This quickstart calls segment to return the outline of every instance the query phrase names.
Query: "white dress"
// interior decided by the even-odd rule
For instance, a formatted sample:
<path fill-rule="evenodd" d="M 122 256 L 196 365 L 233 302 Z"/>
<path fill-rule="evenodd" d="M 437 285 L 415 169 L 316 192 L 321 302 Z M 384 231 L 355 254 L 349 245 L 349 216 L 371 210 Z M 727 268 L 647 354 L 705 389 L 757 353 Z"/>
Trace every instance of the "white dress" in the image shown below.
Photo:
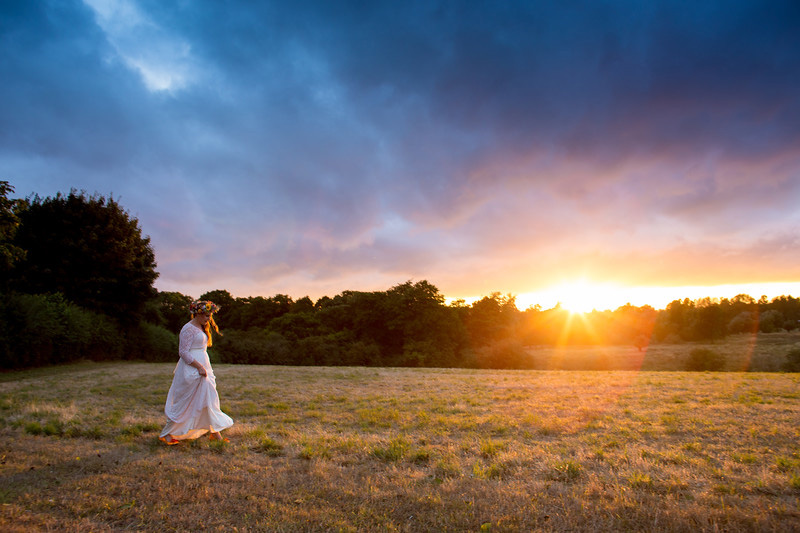
<path fill-rule="evenodd" d="M 220 410 L 219 397 L 216 388 L 215 376 L 211 367 L 207 351 L 207 336 L 203 330 L 189 322 L 182 329 L 179 336 L 179 352 L 180 358 L 175 369 L 172 383 L 166 400 L 165 411 L 168 421 L 161 433 L 161 437 L 172 436 L 175 440 L 195 439 L 208 432 L 218 432 L 233 426 L 233 420 Z M 195 360 L 200 361 L 207 373 L 206 377 L 201 376 L 196 368 L 190 365 Z"/>

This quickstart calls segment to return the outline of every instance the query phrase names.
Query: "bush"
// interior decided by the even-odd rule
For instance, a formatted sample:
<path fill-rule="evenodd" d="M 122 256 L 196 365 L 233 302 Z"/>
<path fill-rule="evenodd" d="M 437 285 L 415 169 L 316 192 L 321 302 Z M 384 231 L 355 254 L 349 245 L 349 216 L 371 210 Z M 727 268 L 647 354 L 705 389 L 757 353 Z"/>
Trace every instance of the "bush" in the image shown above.
<path fill-rule="evenodd" d="M 514 339 L 506 339 L 493 342 L 487 345 L 475 349 L 474 354 L 475 364 L 478 368 L 487 369 L 526 369 L 533 368 L 533 360 L 531 356 L 525 349 L 520 342 Z"/>
<path fill-rule="evenodd" d="M 91 336 L 90 344 L 85 351 L 85 357 L 96 361 L 111 360 L 116 360 L 122 358 L 125 348 L 125 340 L 118 326 L 110 317 L 96 313 L 90 313 L 93 317 L 89 329 Z"/>
<path fill-rule="evenodd" d="M 779 311 L 770 309 L 762 313 L 759 319 L 759 331 L 763 333 L 772 333 L 780 330 L 782 327 L 785 321 L 783 314 Z"/>
<path fill-rule="evenodd" d="M 6 333 L 8 345 L 8 359 L 3 366 L 10 367 L 26 367 L 57 363 L 64 359 L 64 354 L 57 352 L 58 342 L 65 336 L 64 323 L 60 319 L 66 302 L 58 295 L 15 295 L 8 297 L 4 311 L 6 322 Z"/>
<path fill-rule="evenodd" d="M 790 350 L 786 356 L 786 360 L 783 365 L 782 369 L 787 372 L 800 372 L 800 347 L 797 347 Z"/>
<path fill-rule="evenodd" d="M 85 359 L 97 361 L 117 360 L 125 356 L 153 361 L 171 360 L 177 353 L 177 336 L 160 327 L 147 323 L 143 323 L 124 334 L 117 323 L 106 315 L 84 309 L 68 301 L 60 294 L 21 294 L 13 293 L 0 298 L 0 368 L 22 368 L 65 363 Z"/>
<path fill-rule="evenodd" d="M 129 351 L 130 355 L 137 359 L 142 359 L 146 361 L 170 361 L 177 360 L 178 354 L 178 336 L 163 327 L 143 322 L 137 328 L 133 330 L 133 336 L 129 338 Z"/>
<path fill-rule="evenodd" d="M 219 355 L 220 362 L 224 363 L 245 364 L 292 364 L 290 344 L 281 334 L 260 329 L 252 329 L 244 332 L 233 330 L 225 331 L 224 336 L 217 337 L 214 343 L 215 352 Z"/>
<path fill-rule="evenodd" d="M 733 334 L 744 333 L 754 333 L 758 328 L 758 318 L 752 312 L 744 311 L 734 317 L 728 324 L 728 332 Z"/>
<path fill-rule="evenodd" d="M 338 332 L 329 334 L 305 338 L 297 342 L 294 351 L 297 364 L 332 366 L 358 366 L 374 364 L 380 360 L 380 349 L 373 343 L 353 340 L 352 335 L 347 332 Z"/>
<path fill-rule="evenodd" d="M 725 364 L 724 357 L 717 353 L 707 348 L 696 348 L 691 351 L 685 368 L 690 371 L 719 371 L 723 369 Z"/>
<path fill-rule="evenodd" d="M 83 309 L 69 302 L 60 294 L 33 295 L 27 294 L 12 294 L 3 298 L 0 307 L 3 319 L 0 323 L 0 365 L 4 368 L 19 368 L 63 363 L 83 359 L 112 359 L 121 357 L 124 347 L 122 336 L 116 324 L 106 316 Z"/>

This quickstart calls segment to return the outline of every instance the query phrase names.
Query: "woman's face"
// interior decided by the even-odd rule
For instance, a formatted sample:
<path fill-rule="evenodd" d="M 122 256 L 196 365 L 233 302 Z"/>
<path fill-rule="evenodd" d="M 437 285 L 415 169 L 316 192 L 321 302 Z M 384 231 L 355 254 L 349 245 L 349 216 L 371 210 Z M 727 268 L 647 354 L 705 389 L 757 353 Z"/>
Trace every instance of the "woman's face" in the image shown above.
<path fill-rule="evenodd" d="M 208 323 L 211 317 L 211 313 L 200 312 L 196 314 L 196 319 L 198 323 L 204 326 Z"/>

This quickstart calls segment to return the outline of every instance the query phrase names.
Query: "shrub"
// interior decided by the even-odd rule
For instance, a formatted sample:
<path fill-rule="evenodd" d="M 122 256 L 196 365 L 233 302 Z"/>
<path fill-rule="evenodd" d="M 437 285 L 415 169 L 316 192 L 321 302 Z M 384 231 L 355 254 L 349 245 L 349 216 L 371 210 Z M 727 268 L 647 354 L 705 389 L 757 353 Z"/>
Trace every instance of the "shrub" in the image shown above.
<path fill-rule="evenodd" d="M 695 348 L 690 353 L 686 365 L 686 369 L 690 371 L 719 371 L 723 369 L 725 364 L 724 357 L 710 349 L 704 348 Z"/>
<path fill-rule="evenodd" d="M 291 364 L 291 345 L 281 334 L 260 329 L 252 329 L 247 331 L 228 330 L 224 332 L 224 336 L 220 336 L 215 339 L 214 347 L 221 363 L 248 364 Z"/>
<path fill-rule="evenodd" d="M 176 359 L 178 351 L 178 336 L 163 327 L 144 322 L 132 331 L 132 335 L 129 339 L 129 351 L 133 358 L 140 359 L 147 361 L 171 361 Z"/>
<path fill-rule="evenodd" d="M 89 327 L 91 342 L 85 353 L 85 356 L 95 361 L 120 359 L 123 355 L 125 350 L 125 340 L 118 326 L 110 317 L 96 313 L 91 313 L 93 318 Z"/>
<path fill-rule="evenodd" d="M 503 339 L 478 348 L 474 351 L 475 363 L 478 368 L 489 369 L 524 369 L 533 367 L 533 359 L 518 340 L 514 339 Z"/>
<path fill-rule="evenodd" d="M 753 312 L 743 311 L 730 320 L 727 327 L 729 333 L 735 334 L 740 333 L 752 333 L 758 329 L 758 319 Z"/>
<path fill-rule="evenodd" d="M 0 323 L 0 366 L 7 368 L 18 368 L 63 363 L 81 359 L 103 360 L 119 358 L 123 354 L 124 341 L 117 324 L 107 316 L 84 309 L 68 301 L 60 294 L 11 294 L 3 298 L 0 307 L 3 319 Z"/>
<path fill-rule="evenodd" d="M 772 333 L 781 329 L 785 321 L 783 314 L 779 311 L 771 309 L 762 313 L 759 319 L 759 331 L 763 333 Z"/>
<path fill-rule="evenodd" d="M 787 372 L 800 372 L 800 346 L 792 349 L 788 352 L 786 356 L 786 360 L 783 365 L 782 369 Z"/>

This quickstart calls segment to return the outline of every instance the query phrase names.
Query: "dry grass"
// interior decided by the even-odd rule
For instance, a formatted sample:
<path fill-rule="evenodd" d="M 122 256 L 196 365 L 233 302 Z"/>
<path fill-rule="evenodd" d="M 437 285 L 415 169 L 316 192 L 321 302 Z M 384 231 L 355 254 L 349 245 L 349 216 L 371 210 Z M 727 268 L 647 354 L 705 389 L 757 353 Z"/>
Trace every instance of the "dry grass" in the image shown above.
<path fill-rule="evenodd" d="M 3 531 L 62 530 L 415 531 L 788 531 L 800 529 L 800 374 L 625 372 L 501 371 L 215 366 L 224 409 L 236 419 L 228 445 L 204 440 L 167 448 L 156 441 L 173 364 L 81 364 L 0 375 L 0 420 L 6 437 L 0 444 L 0 527 Z"/>

